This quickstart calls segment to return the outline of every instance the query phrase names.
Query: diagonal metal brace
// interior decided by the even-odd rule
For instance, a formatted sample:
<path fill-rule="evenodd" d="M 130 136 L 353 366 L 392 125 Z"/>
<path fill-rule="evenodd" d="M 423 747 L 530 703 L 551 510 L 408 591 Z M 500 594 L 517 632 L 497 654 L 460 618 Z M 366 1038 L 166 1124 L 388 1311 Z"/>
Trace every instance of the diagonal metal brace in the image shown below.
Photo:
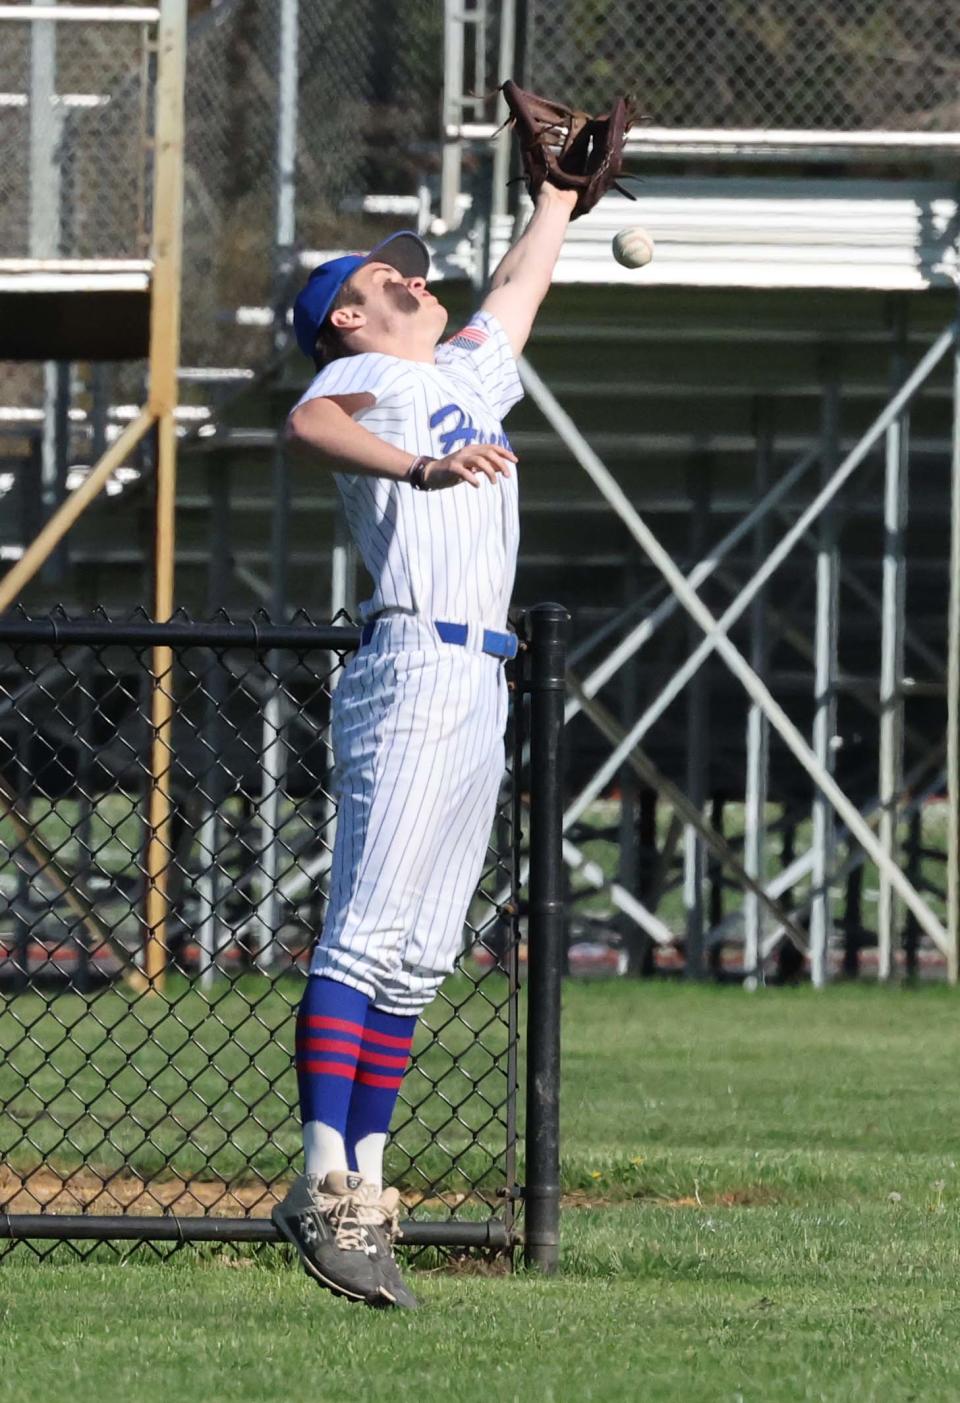
<path fill-rule="evenodd" d="M 730 869 L 746 889 L 753 892 L 801 951 L 807 951 L 806 934 L 786 908 L 766 891 L 763 885 L 749 874 L 733 849 L 713 827 L 683 791 L 660 770 L 641 746 L 635 745 L 626 757 L 626 761 L 637 774 L 659 792 L 684 822 L 694 828 L 708 849 L 726 866 Z M 625 733 L 623 727 L 601 703 L 585 696 L 579 686 L 568 676 L 568 684 L 585 712 L 612 743 L 620 743 Z"/>
<path fill-rule="evenodd" d="M 828 504 L 957 340 L 958 326 L 953 322 L 940 336 L 898 392 L 768 558 L 735 604 L 718 620 L 690 586 L 673 559 L 630 502 L 619 484 L 527 361 L 521 358 L 520 369 L 525 387 L 636 540 L 676 594 L 684 608 L 707 635 L 696 653 L 717 651 L 814 782 L 901 897 L 938 948 L 946 954 L 950 943 L 946 930 L 908 878 L 890 858 L 857 809 L 817 759 L 806 740 L 725 632 L 820 512 Z"/>

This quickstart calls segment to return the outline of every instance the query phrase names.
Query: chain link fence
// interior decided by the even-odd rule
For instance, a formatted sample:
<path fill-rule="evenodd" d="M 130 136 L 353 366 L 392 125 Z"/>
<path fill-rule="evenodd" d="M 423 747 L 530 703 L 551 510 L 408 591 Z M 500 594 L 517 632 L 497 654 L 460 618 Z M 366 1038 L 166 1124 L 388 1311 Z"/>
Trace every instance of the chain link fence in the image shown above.
<path fill-rule="evenodd" d="M 960 126 L 960 17 L 949 0 L 733 0 L 657 0 L 644 6 L 584 0 L 562 5 L 530 0 L 526 8 L 526 77 L 532 86 L 596 108 L 619 88 L 632 87 L 650 121 L 673 126 L 771 126 L 804 128 L 946 130 Z M 5 22 L 0 57 L 0 257 L 137 258 L 147 254 L 153 27 L 143 23 Z M 371 221 L 364 197 L 413 195 L 438 172 L 444 9 L 440 0 L 319 0 L 299 7 L 296 73 L 298 244 L 302 247 L 342 246 L 366 238 Z M 195 7 L 188 41 L 186 227 L 187 271 L 196 291 L 210 290 L 215 314 L 271 295 L 278 120 L 282 104 L 279 5 L 268 0 L 221 0 Z M 488 59 L 493 83 L 500 6 L 487 6 Z M 203 304 L 189 299 L 189 323 L 203 320 Z"/>
<path fill-rule="evenodd" d="M 528 0 L 526 26 L 527 81 L 530 87 L 592 110 L 604 110 L 614 93 L 629 89 L 636 94 L 641 112 L 652 124 L 679 127 L 742 127 L 859 130 L 943 131 L 960 129 L 960 13 L 950 0 L 705 0 L 653 0 L 640 6 L 620 0 L 573 0 L 560 6 L 551 0 Z"/>
<path fill-rule="evenodd" d="M 152 119 L 151 26 L 142 22 L 0 21 L 0 259 L 145 259 L 148 255 L 148 141 Z"/>
<path fill-rule="evenodd" d="M 200 366 L 255 366 L 271 353 L 271 308 L 285 300 L 284 281 L 300 279 L 277 247 L 278 131 L 285 105 L 296 126 L 296 249 L 365 247 L 388 229 L 416 219 L 411 200 L 435 198 L 439 176 L 444 17 L 443 0 L 312 0 L 299 6 L 293 83 L 284 79 L 281 45 L 282 6 L 271 0 L 202 0 L 192 7 L 187 52 L 183 363 Z M 960 18 L 948 0 L 759 0 L 658 0 L 641 7 L 618 0 L 575 0 L 565 5 L 530 0 L 521 8 L 525 82 L 539 90 L 597 109 L 618 89 L 633 89 L 648 120 L 670 126 L 944 130 L 960 126 Z M 4 22 L 0 47 L 0 257 L 139 258 L 148 253 L 153 71 L 152 29 L 142 23 Z M 473 6 L 465 16 L 482 34 L 487 68 L 464 83 L 487 91 L 505 76 L 497 71 L 500 4 Z"/>
<path fill-rule="evenodd" d="M 271 350 L 269 310 L 286 296 L 283 278 L 299 282 L 301 271 L 286 269 L 277 248 L 278 131 L 285 105 L 296 126 L 296 248 L 362 247 L 397 223 L 397 209 L 372 208 L 367 196 L 410 197 L 438 170 L 443 7 L 437 0 L 312 0 L 299 6 L 294 70 L 284 77 L 281 49 L 281 6 L 271 0 L 215 0 L 191 6 L 186 75 L 182 362 L 199 366 L 243 366 L 261 363 Z M 153 26 L 139 22 L 0 20 L 0 259 L 132 260 L 150 254 L 151 140 L 155 62 Z M 23 389 L 12 383 L 3 403 L 28 405 Z"/>
<path fill-rule="evenodd" d="M 322 922 L 335 823 L 329 735 L 330 695 L 358 635 L 354 628 L 228 623 L 72 621 L 60 616 L 0 621 L 0 991 L 0 1255 L 24 1238 L 41 1254 L 68 1237 L 77 1252 L 93 1251 L 98 1237 L 186 1240 L 195 1236 L 273 1240 L 269 1211 L 297 1169 L 301 1149 L 291 1040 L 311 947 Z M 419 1027 L 414 1056 L 394 1123 L 386 1171 L 405 1196 L 408 1241 L 511 1247 L 515 1214 L 518 1014 L 518 792 L 505 782 L 484 874 L 465 929 L 462 959 Z M 172 647 L 172 672 L 159 680 L 177 703 L 168 783 L 172 798 L 165 932 L 147 930 L 144 913 L 148 800 L 159 779 L 151 773 L 150 701 L 156 646 Z M 158 969 L 149 941 L 161 942 L 162 981 L 151 988 L 144 971 Z M 522 740 L 514 707 L 515 754 Z"/>
<path fill-rule="evenodd" d="M 155 26 L 141 18 L 120 16 L 111 22 L 79 18 L 63 5 L 64 19 L 0 19 L 0 270 L 14 277 L 26 270 L 66 270 L 82 278 L 81 268 L 101 279 L 120 264 L 145 264 L 150 252 L 151 152 L 155 74 Z M 55 443 L 60 492 L 81 482 L 90 461 L 119 430 L 125 407 L 142 402 L 144 363 L 106 368 L 90 364 L 62 367 L 54 380 L 39 364 L 0 362 L 0 550 L 18 547 L 33 536 L 53 504 L 49 482 L 41 505 L 35 466 L 45 432 Z M 33 317 L 36 305 L 27 293 L 4 304 L 4 315 Z"/>
<path fill-rule="evenodd" d="M 285 300 L 283 250 L 277 250 L 278 129 L 285 107 L 296 128 L 296 248 L 305 249 L 366 247 L 398 222 L 398 208 L 374 209 L 367 196 L 412 198 L 438 168 L 443 6 L 436 0 L 356 0 L 348 6 L 332 0 L 299 4 L 294 84 L 285 76 L 281 47 L 281 6 L 273 0 L 222 0 L 193 21 L 188 48 L 186 108 L 186 177 L 184 361 L 193 364 L 248 364 L 270 348 L 258 312 Z M 285 275 L 298 285 L 303 273 L 298 269 Z M 253 309 L 236 319 L 237 308 Z"/>

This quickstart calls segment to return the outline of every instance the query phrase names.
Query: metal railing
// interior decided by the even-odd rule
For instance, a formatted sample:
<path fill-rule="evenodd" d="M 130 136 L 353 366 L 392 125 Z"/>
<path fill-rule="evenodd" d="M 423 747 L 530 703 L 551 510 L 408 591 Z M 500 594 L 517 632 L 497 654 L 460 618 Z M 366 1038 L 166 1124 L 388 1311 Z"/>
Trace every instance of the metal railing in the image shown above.
<path fill-rule="evenodd" d="M 0 620 L 0 877 L 5 915 L 0 926 L 0 1245 L 109 1241 L 276 1240 L 268 1215 L 300 1157 L 292 1056 L 293 1015 L 323 912 L 336 818 L 329 736 L 330 699 L 345 659 L 359 641 L 353 627 L 229 622 L 75 619 Z M 422 1022 L 394 1124 L 386 1169 L 407 1204 L 404 1243 L 511 1250 L 518 1239 L 518 1082 L 520 941 L 523 925 L 532 949 L 531 1066 L 546 1067 L 528 1090 L 527 1116 L 536 1234 L 527 1254 L 549 1268 L 556 1256 L 556 1113 L 560 913 L 556 888 L 559 805 L 557 748 L 562 727 L 563 612 L 548 607 L 531 612 L 530 645 L 515 668 L 512 754 L 521 753 L 526 694 L 530 693 L 535 753 L 552 757 L 555 774 L 536 765 L 525 783 L 535 820 L 529 922 L 522 922 L 519 889 L 520 785 L 505 781 L 483 876 L 469 913 L 460 963 Z M 169 747 L 159 779 L 151 755 L 151 664 L 161 649 L 173 660 L 161 682 L 173 705 Z M 150 913 L 151 794 L 160 782 L 169 796 L 162 907 Z"/>

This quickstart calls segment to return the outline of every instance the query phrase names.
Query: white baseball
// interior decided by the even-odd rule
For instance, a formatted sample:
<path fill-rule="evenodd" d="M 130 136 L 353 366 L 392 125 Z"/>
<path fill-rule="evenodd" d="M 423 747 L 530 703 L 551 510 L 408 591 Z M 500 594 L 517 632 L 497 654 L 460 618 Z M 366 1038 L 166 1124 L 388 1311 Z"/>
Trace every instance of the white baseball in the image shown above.
<path fill-rule="evenodd" d="M 644 266 L 650 262 L 654 253 L 654 242 L 649 233 L 639 225 L 619 231 L 612 240 L 612 251 L 617 262 L 628 268 L 636 268 Z"/>

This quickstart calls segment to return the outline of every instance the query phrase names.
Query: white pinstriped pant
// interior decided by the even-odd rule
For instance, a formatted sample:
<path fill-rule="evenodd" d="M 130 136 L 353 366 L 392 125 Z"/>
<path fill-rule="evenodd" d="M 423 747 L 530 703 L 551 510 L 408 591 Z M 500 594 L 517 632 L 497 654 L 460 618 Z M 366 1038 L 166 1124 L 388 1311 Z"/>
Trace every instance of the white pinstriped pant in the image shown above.
<path fill-rule="evenodd" d="M 332 732 L 339 804 L 329 903 L 323 932 L 312 957 L 311 970 L 357 988 L 384 1011 L 415 1015 L 430 1003 L 461 951 L 464 921 L 481 873 L 503 774 L 507 692 L 502 663 L 476 650 L 472 637 L 467 647 L 441 643 L 432 624 L 406 615 L 378 619 L 372 639 L 348 662 L 334 696 Z"/>

